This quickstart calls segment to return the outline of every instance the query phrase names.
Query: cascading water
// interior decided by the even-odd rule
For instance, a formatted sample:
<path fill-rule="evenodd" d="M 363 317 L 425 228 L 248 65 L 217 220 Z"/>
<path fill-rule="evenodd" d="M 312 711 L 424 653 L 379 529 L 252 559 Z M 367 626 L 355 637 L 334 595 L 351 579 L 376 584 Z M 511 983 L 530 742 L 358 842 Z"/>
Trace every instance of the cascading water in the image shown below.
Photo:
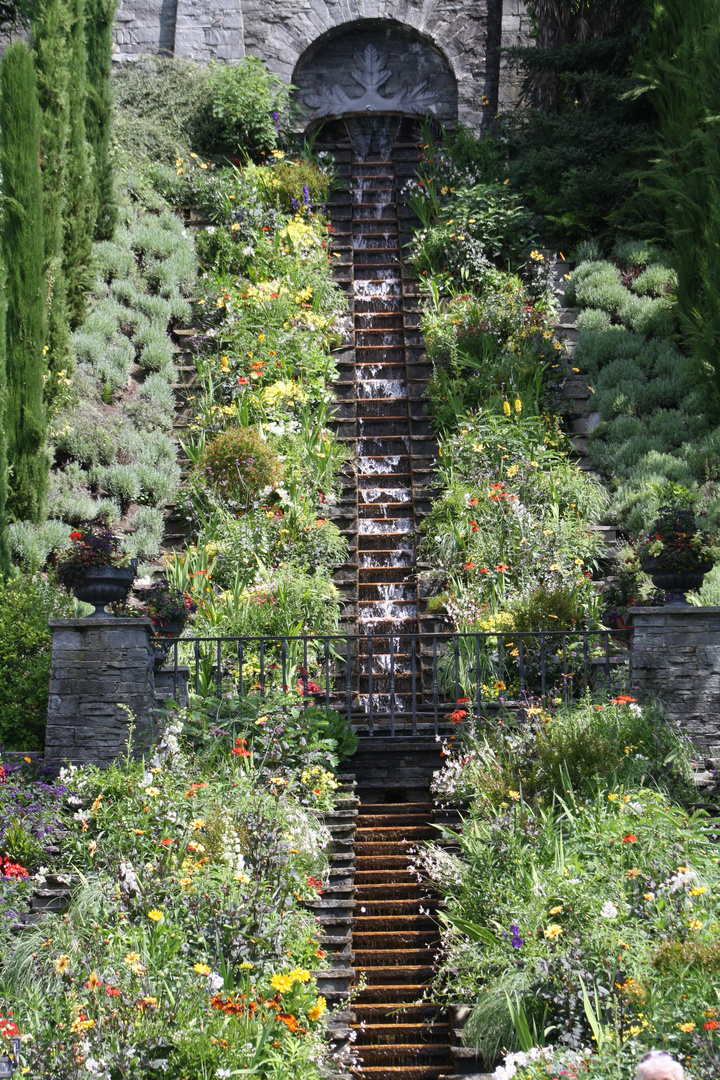
<path fill-rule="evenodd" d="M 383 146 L 381 133 L 379 156 L 370 149 L 378 136 L 374 130 L 368 134 L 357 119 L 362 138 L 351 132 L 356 151 L 351 165 L 353 273 L 358 438 L 357 442 L 358 504 L 358 633 L 373 640 L 360 646 L 358 704 L 381 715 L 407 712 L 415 657 L 409 656 L 418 627 L 415 551 L 415 523 L 411 461 L 402 274 L 395 171 L 390 144 Z"/>

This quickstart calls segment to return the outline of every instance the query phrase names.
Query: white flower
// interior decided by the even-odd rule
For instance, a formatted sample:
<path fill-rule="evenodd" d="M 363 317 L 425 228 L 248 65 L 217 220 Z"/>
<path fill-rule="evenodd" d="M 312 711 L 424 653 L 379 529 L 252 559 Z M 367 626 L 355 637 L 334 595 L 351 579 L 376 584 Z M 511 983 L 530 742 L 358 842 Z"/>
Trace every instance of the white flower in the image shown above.
<path fill-rule="evenodd" d="M 603 905 L 600 912 L 601 917 L 608 919 L 614 919 L 618 917 L 618 909 L 615 904 L 610 901 L 606 901 Z"/>
<path fill-rule="evenodd" d="M 207 226 L 205 230 L 207 234 L 212 235 L 216 232 L 216 228 L 213 226 Z"/>
<path fill-rule="evenodd" d="M 225 1080 L 231 1076 L 231 1071 L 232 1070 L 228 1069 L 221 1068 L 217 1070 L 215 1076 L 221 1080 Z"/>
<path fill-rule="evenodd" d="M 642 716 L 642 708 L 639 704 L 635 703 L 629 703 L 628 707 L 631 712 L 634 716 L 638 717 Z"/>
<path fill-rule="evenodd" d="M 208 989 L 216 993 L 224 987 L 224 979 L 219 973 L 211 972 L 207 977 Z"/>

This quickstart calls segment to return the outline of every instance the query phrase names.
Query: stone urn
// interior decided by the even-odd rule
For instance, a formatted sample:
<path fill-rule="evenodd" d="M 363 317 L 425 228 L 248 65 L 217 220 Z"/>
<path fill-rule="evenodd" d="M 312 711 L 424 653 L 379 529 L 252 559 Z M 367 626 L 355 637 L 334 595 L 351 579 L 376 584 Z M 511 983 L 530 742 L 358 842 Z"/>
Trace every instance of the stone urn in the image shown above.
<path fill-rule="evenodd" d="M 643 560 L 641 564 L 642 570 L 651 576 L 654 585 L 663 592 L 672 596 L 667 602 L 667 606 L 689 606 L 685 594 L 689 591 L 699 589 L 702 585 L 704 577 L 713 566 L 713 562 L 696 560 L 695 565 L 681 571 L 665 569 L 659 566 L 657 557 L 652 556 Z"/>
<path fill-rule="evenodd" d="M 105 604 L 125 600 L 131 588 L 137 572 L 137 560 L 133 559 L 128 566 L 91 566 L 84 569 L 82 577 L 73 587 L 74 594 L 77 599 L 93 605 L 95 609 L 87 618 L 106 617 Z"/>

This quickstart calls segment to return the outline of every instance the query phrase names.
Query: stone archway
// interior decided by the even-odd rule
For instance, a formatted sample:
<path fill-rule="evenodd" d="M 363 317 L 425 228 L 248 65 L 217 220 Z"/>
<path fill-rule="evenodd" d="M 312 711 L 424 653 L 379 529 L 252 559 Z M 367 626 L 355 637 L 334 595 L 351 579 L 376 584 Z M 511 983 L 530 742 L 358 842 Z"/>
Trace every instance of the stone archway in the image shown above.
<path fill-rule="evenodd" d="M 390 113 L 421 117 L 428 116 L 443 124 L 454 124 L 458 115 L 458 91 L 456 77 L 446 56 L 432 41 L 411 27 L 392 20 L 365 19 L 346 24 L 329 31 L 307 48 L 296 64 L 292 77 L 296 100 L 309 124 L 314 120 L 350 114 L 360 115 Z"/>

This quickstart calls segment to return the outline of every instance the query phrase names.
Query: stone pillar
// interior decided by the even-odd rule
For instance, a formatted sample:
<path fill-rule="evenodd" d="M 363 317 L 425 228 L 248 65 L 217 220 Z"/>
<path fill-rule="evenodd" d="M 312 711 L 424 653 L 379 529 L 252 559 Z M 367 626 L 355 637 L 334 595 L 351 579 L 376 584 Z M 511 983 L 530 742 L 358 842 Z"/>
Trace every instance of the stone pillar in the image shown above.
<path fill-rule="evenodd" d="M 116 758 L 128 752 L 128 739 L 132 738 L 132 751 L 137 753 L 146 748 L 154 737 L 154 661 L 150 643 L 152 624 L 148 618 L 107 617 L 49 620 L 53 641 L 45 756 L 47 761 L 108 766 Z"/>
<path fill-rule="evenodd" d="M 631 648 L 631 683 L 633 690 L 660 700 L 667 707 L 667 713 L 706 754 L 715 761 L 720 760 L 720 607 L 668 606 L 660 607 L 632 608 L 628 611 L 634 621 Z"/>

